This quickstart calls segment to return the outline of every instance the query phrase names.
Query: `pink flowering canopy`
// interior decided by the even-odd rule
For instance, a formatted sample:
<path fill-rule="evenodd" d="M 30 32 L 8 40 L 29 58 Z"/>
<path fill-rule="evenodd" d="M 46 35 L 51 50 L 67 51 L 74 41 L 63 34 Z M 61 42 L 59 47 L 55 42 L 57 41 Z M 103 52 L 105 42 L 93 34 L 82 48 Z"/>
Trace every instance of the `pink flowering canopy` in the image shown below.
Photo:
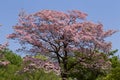
<path fill-rule="evenodd" d="M 110 36 L 117 31 L 112 30 L 104 31 L 103 29 L 103 25 L 99 23 L 96 23 L 98 24 L 86 20 L 86 18 L 87 14 L 79 11 L 77 10 L 68 11 L 67 13 L 57 11 L 49 10 L 43 10 L 32 14 L 30 14 L 28 15 L 23 12 L 24 13 L 20 13 L 19 18 L 19 23 L 14 26 L 14 30 L 15 32 L 9 35 L 8 38 L 14 39 L 18 39 L 21 43 L 27 43 L 32 45 L 34 47 L 30 50 L 34 50 L 40 52 L 53 52 L 57 51 L 61 54 L 64 54 L 64 50 L 68 51 L 66 52 L 70 52 L 73 50 L 80 50 L 83 48 L 87 48 L 93 50 L 99 50 L 105 52 L 109 52 L 109 51 L 111 48 L 111 42 L 107 42 L 106 43 L 105 38 Z"/>

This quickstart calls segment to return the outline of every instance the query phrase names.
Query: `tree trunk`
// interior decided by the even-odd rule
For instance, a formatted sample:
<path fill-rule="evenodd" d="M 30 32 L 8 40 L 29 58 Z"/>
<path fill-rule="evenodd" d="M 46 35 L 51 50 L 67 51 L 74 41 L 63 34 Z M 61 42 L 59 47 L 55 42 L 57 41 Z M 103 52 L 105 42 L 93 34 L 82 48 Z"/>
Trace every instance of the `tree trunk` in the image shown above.
<path fill-rule="evenodd" d="M 62 72 L 61 74 L 62 80 L 67 80 L 68 76 L 67 77 L 67 72 Z"/>
<path fill-rule="evenodd" d="M 68 76 L 68 72 L 67 65 L 67 58 L 64 58 L 63 61 L 63 71 L 61 73 L 62 80 L 67 80 Z"/>

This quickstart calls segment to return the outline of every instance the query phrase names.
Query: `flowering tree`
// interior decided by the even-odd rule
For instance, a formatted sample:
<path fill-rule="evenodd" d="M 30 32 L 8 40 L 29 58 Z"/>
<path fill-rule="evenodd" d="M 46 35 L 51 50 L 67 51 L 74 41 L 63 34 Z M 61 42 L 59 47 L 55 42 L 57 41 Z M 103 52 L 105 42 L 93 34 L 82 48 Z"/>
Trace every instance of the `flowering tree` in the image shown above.
<path fill-rule="evenodd" d="M 32 14 L 30 14 L 28 15 L 24 13 L 20 13 L 19 18 L 19 22 L 14 27 L 15 32 L 7 36 L 9 37 L 7 38 L 16 39 L 22 44 L 28 44 L 32 45 L 31 49 L 29 50 L 36 52 L 36 53 L 40 52 L 40 53 L 49 55 L 49 54 L 55 57 L 61 68 L 61 75 L 63 79 L 64 80 L 67 76 L 69 70 L 79 63 L 84 63 L 84 65 L 90 64 L 83 61 L 85 60 L 83 59 L 87 57 L 95 57 L 100 54 L 96 54 L 102 52 L 104 53 L 109 53 L 109 52 L 111 48 L 111 42 L 107 42 L 106 43 L 105 38 L 110 36 L 117 31 L 111 30 L 105 31 L 103 30 L 103 26 L 101 23 L 97 23 L 97 24 L 86 20 L 86 18 L 87 14 L 79 11 L 77 10 L 68 11 L 67 13 L 57 11 L 49 10 L 43 10 Z M 68 62 L 69 57 L 74 57 L 77 59 L 72 66 L 73 67 L 68 67 Z M 96 63 L 96 66 L 101 66 L 98 64 L 106 65 L 102 58 L 98 59 L 99 60 L 97 63 L 97 58 L 95 58 Z M 84 58 L 81 57 L 82 56 L 75 56 L 74 52 L 76 51 L 79 51 L 80 53 L 84 54 Z M 100 59 L 102 59 L 100 63 Z"/>

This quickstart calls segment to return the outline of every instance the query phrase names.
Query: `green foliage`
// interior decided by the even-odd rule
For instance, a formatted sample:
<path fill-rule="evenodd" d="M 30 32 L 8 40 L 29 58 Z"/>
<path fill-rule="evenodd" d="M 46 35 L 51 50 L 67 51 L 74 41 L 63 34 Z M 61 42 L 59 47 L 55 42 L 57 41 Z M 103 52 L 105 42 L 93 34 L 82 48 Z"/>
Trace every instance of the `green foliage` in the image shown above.
<path fill-rule="evenodd" d="M 114 57 L 110 58 L 110 60 L 112 64 L 112 68 L 120 67 L 120 61 L 118 56 L 112 56 Z"/>
<path fill-rule="evenodd" d="M 18 71 L 22 68 L 15 65 L 10 64 L 10 65 L 5 68 L 0 68 L 0 80 L 62 80 L 58 77 L 60 76 L 58 76 L 51 72 L 52 73 L 46 73 L 42 70 L 37 70 L 31 73 L 27 72 L 20 74 L 22 73 L 18 73 Z"/>
<path fill-rule="evenodd" d="M 9 66 L 4 67 L 0 67 L 0 80 L 63 80 L 59 77 L 61 76 L 57 76 L 54 72 L 46 73 L 41 69 L 37 69 L 32 72 L 20 72 L 23 68 L 26 65 L 23 65 L 22 61 L 24 60 L 18 55 L 7 49 L 5 51 L 1 51 L 0 54 L 0 61 L 8 61 L 12 64 L 7 65 Z M 91 68 L 87 68 L 82 65 L 78 64 L 71 69 L 69 73 L 68 78 L 67 80 L 74 80 L 76 78 L 78 80 L 120 80 L 120 76 L 119 78 L 120 72 L 120 60 L 118 56 L 113 56 L 115 55 L 111 56 L 109 60 L 111 61 L 111 65 L 112 67 L 111 71 L 107 74 L 101 73 L 98 71 Z M 74 57 L 68 57 L 68 62 L 69 62 L 67 66 L 68 66 L 68 68 L 73 65 L 73 63 L 77 61 L 78 60 Z M 43 60 L 47 60 L 47 57 L 40 55 L 41 56 L 37 55 L 33 57 L 36 58 Z M 76 54 L 76 56 L 80 57 L 84 57 L 84 55 L 82 54 Z"/>
<path fill-rule="evenodd" d="M 58 76 L 52 72 L 48 73 L 46 73 L 42 70 L 41 69 L 39 70 L 37 69 L 30 73 L 31 72 L 21 72 L 22 68 L 23 70 L 24 65 L 22 65 L 23 63 L 22 64 L 23 59 L 18 55 L 7 49 L 5 50 L 0 52 L 0 58 L 1 56 L 0 60 L 3 61 L 8 61 L 11 63 L 5 67 L 0 67 L 0 80 L 61 80 L 60 76 Z M 45 60 L 46 58 L 42 56 L 38 56 L 35 58 L 41 58 Z"/>
<path fill-rule="evenodd" d="M 61 80 L 58 76 L 53 73 L 46 73 L 42 70 L 35 70 L 35 71 L 31 73 L 27 72 L 20 74 L 17 74 L 18 78 L 19 76 L 20 75 L 22 76 L 22 80 L 27 80 L 25 79 L 30 80 Z"/>
<path fill-rule="evenodd" d="M 95 68 L 93 67 L 87 67 L 90 66 L 93 64 L 94 64 L 94 62 L 98 60 L 98 61 L 102 59 L 103 60 L 106 62 L 109 60 L 106 54 L 102 53 L 98 53 L 100 52 L 94 54 L 89 57 L 86 56 L 89 54 L 84 54 L 76 51 L 75 53 L 74 53 L 76 57 L 69 57 L 68 60 L 69 64 L 68 62 L 68 68 L 74 64 L 75 63 L 76 63 L 72 69 L 71 69 L 69 73 L 69 77 L 73 78 L 72 79 L 76 78 L 78 80 L 95 80 L 100 77 L 100 79 L 103 75 L 104 77 L 107 71 L 106 72 L 100 68 L 93 69 Z M 88 64 L 82 64 L 82 62 L 86 63 Z M 80 61 L 77 60 L 79 59 Z M 77 57 L 78 59 L 76 59 Z M 103 64 L 105 64 L 104 62 Z"/>
<path fill-rule="evenodd" d="M 115 53 L 118 52 L 118 49 L 112 51 L 111 52 L 110 50 L 109 55 L 114 56 Z"/>
<path fill-rule="evenodd" d="M 120 75 L 119 77 L 120 73 L 120 60 L 118 56 L 114 56 L 114 54 L 110 59 L 110 60 L 112 64 L 112 68 L 110 72 L 104 77 L 103 78 L 102 80 L 120 80 Z"/>
<path fill-rule="evenodd" d="M 45 60 L 49 59 L 47 57 L 43 55 L 38 55 L 38 54 L 32 57 L 37 58 L 45 61 Z"/>
<path fill-rule="evenodd" d="M 6 60 L 7 58 L 7 60 L 11 62 L 9 63 L 20 66 L 22 62 L 22 60 L 21 56 L 18 55 L 7 49 L 3 52 L 4 54 Z"/>
<path fill-rule="evenodd" d="M 110 73 L 102 80 L 120 80 L 120 67 L 118 67 L 113 69 L 112 69 L 111 73 Z"/>
<path fill-rule="evenodd" d="M 74 69 L 71 71 L 69 76 L 73 78 L 77 78 L 79 80 L 95 80 L 99 77 L 97 76 L 103 75 L 104 75 L 104 74 L 96 70 L 83 67 L 82 65 L 77 65 L 76 68 L 75 66 L 76 70 L 75 72 L 75 69 Z"/>
<path fill-rule="evenodd" d="M 16 78 L 15 74 L 16 72 L 19 68 L 15 65 L 9 64 L 11 65 L 6 66 L 8 67 L 0 68 L 0 80 L 14 80 L 15 76 Z"/>

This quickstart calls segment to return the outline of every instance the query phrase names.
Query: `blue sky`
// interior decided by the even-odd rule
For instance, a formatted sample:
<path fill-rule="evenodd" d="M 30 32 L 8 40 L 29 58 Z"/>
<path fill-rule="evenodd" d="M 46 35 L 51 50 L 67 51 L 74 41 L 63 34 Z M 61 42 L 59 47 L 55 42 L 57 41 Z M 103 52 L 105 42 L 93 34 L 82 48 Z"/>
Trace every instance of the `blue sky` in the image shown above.
<path fill-rule="evenodd" d="M 119 30 L 120 28 L 120 0 L 87 0 L 51 0 L 53 1 L 47 0 L 1 0 L 0 5 L 0 24 L 2 24 L 2 27 L 0 29 L 0 37 L 1 35 L 0 43 L 2 43 L 9 40 L 10 44 L 9 48 L 14 51 L 15 51 L 15 49 L 19 47 L 18 44 L 15 43 L 15 41 L 5 39 L 6 35 L 13 32 L 12 27 L 13 26 L 17 23 L 18 17 L 19 12 L 23 9 L 28 13 L 32 13 L 36 12 L 40 10 L 46 9 L 62 11 L 74 10 L 76 9 L 87 13 L 88 15 L 87 21 L 88 20 L 95 22 L 100 22 L 104 25 L 104 29 L 112 29 Z M 118 49 L 120 50 L 120 31 L 109 38 L 107 40 L 112 42 L 113 44 L 113 49 Z M 116 54 L 120 54 L 120 51 L 119 52 Z"/>

